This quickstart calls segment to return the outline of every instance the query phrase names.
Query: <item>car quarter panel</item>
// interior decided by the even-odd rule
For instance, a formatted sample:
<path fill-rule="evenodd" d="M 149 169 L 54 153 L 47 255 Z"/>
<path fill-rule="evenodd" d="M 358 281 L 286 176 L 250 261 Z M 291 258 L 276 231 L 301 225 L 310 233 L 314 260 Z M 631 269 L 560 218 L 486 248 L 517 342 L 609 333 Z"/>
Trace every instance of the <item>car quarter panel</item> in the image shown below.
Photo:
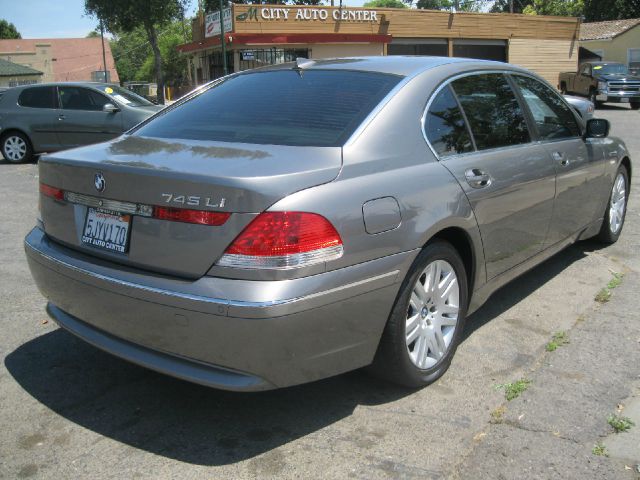
<path fill-rule="evenodd" d="M 473 212 L 465 195 L 457 181 L 435 158 L 427 146 L 421 132 L 421 117 L 427 101 L 442 75 L 435 69 L 412 79 L 371 119 L 369 124 L 343 148 L 343 168 L 337 179 L 330 183 L 294 194 L 275 204 L 273 210 L 310 210 L 324 215 L 334 224 L 344 241 L 345 256 L 327 264 L 328 271 L 404 251 L 418 251 L 437 233 L 447 228 L 457 228 L 464 232 L 471 244 L 475 261 L 474 286 L 485 282 L 482 244 Z M 363 216 L 363 206 L 369 201 L 384 197 L 394 198 L 399 204 L 401 221 L 398 227 L 374 235 L 367 232 Z"/>

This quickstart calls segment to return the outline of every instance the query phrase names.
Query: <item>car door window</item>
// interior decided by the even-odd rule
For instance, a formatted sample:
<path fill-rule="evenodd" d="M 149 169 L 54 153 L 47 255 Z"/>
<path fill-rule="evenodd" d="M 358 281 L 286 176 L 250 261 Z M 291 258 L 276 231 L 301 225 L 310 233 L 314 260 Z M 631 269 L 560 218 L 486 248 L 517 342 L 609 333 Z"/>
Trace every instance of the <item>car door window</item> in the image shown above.
<path fill-rule="evenodd" d="M 437 95 L 432 102 L 426 115 L 424 127 L 425 134 L 436 154 L 442 157 L 466 152 L 473 151 L 473 145 L 464 118 L 456 100 L 449 86 L 445 86 Z"/>
<path fill-rule="evenodd" d="M 520 90 L 531 113 L 541 140 L 549 140 L 569 138 L 573 137 L 580 136 L 581 132 L 575 117 L 569 106 L 552 89 L 540 82 L 532 78 L 518 75 L 513 77 Z"/>
<path fill-rule="evenodd" d="M 590 76 L 591 74 L 591 69 L 590 65 L 584 65 L 581 71 L 581 74 L 586 76 Z"/>
<path fill-rule="evenodd" d="M 530 136 L 523 112 L 517 99 L 506 77 L 502 74 L 480 74 L 461 78 L 452 82 L 452 86 L 459 100 L 467 119 L 478 150 L 483 150 L 521 144 L 530 142 Z"/>
<path fill-rule="evenodd" d="M 55 87 L 34 87 L 23 90 L 20 94 L 18 100 L 19 105 L 24 107 L 53 109 L 57 108 L 57 102 L 56 98 Z"/>
<path fill-rule="evenodd" d="M 62 107 L 63 109 L 70 110 L 97 111 L 102 111 L 105 104 L 111 101 L 105 96 L 92 90 L 80 87 L 60 87 L 59 91 Z"/>

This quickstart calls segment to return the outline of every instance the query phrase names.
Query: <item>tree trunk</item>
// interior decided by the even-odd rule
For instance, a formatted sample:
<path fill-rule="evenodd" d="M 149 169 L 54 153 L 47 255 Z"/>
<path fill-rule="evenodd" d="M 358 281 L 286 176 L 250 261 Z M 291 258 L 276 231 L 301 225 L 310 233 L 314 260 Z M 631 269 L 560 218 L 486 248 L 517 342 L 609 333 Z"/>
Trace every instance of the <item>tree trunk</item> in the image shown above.
<path fill-rule="evenodd" d="M 155 63 L 155 69 L 157 88 L 157 99 L 159 104 L 164 105 L 165 101 L 164 94 L 164 81 L 162 69 L 162 62 L 161 53 L 158 45 L 157 34 L 154 24 L 145 25 L 150 44 L 153 51 Z"/>

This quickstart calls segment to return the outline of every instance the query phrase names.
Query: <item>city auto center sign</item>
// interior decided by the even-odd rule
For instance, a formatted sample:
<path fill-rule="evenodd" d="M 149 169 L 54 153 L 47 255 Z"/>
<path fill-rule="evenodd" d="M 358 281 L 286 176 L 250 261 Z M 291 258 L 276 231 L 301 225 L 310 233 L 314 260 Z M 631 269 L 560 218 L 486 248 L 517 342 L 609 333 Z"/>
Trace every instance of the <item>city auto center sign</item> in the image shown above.
<path fill-rule="evenodd" d="M 240 21 L 255 20 L 278 20 L 319 21 L 327 20 L 331 17 L 334 21 L 371 22 L 379 22 L 377 11 L 373 10 L 335 9 L 311 8 L 292 8 L 266 7 L 262 8 L 254 7 L 250 7 L 247 11 L 236 16 L 236 20 Z"/>

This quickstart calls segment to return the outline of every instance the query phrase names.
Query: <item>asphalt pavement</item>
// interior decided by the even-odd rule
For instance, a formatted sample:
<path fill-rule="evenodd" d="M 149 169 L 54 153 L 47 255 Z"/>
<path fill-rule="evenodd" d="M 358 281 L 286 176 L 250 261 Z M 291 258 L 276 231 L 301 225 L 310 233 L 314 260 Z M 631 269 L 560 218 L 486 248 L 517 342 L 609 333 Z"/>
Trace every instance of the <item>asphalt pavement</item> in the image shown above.
<path fill-rule="evenodd" d="M 591 241 L 577 243 L 497 292 L 467 323 L 465 336 L 448 373 L 435 384 L 417 391 L 396 388 L 358 371 L 299 387 L 254 394 L 222 392 L 170 378 L 127 363 L 98 350 L 56 327 L 44 311 L 45 303 L 29 275 L 21 241 L 34 224 L 37 210 L 37 165 L 0 164 L 0 478 L 234 478 L 341 478 L 372 479 L 487 478 L 640 479 L 640 316 L 636 304 L 640 287 L 640 169 L 636 165 L 625 229 L 618 243 L 605 248 Z M 596 112 L 613 123 L 612 134 L 624 139 L 637 163 L 640 158 L 639 113 L 624 107 L 610 107 Z M 607 420 L 610 414 L 629 417 L 637 424 L 624 433 L 615 433 Z M 504 394 L 521 385 L 520 396 L 508 402 Z M 555 333 L 557 349 L 546 351 Z M 601 291 L 615 278 L 607 294 Z"/>

